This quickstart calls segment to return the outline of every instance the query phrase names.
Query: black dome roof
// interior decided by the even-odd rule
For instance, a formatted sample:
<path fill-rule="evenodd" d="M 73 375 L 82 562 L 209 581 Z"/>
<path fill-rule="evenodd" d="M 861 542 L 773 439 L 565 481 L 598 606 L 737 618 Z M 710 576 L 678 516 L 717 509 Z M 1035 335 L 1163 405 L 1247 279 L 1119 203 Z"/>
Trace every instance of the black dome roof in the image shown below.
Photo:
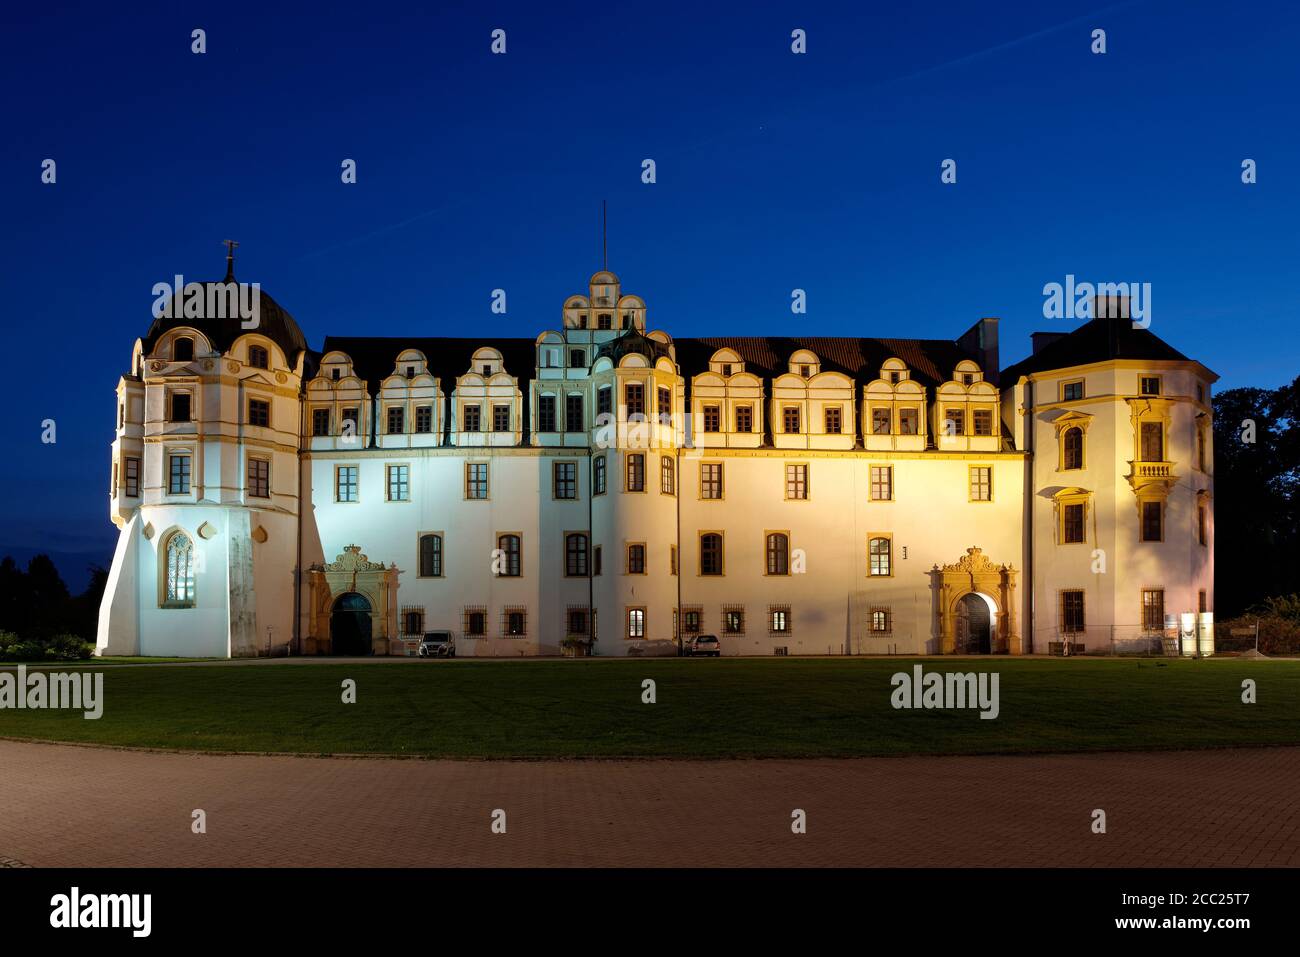
<path fill-rule="evenodd" d="M 629 327 L 624 333 L 598 347 L 595 358 L 610 357 L 616 365 L 622 357 L 628 354 L 638 354 L 644 356 L 653 364 L 661 357 L 672 358 L 672 353 L 668 345 L 645 335 L 633 327 Z"/>
<path fill-rule="evenodd" d="M 183 315 L 183 302 L 178 295 L 173 301 L 173 316 L 155 317 L 144 340 L 145 354 L 150 353 L 159 338 L 168 331 L 177 328 L 192 328 L 203 334 L 216 349 L 226 352 L 238 337 L 252 332 L 270 338 L 284 352 L 290 366 L 296 363 L 298 355 L 308 349 L 305 337 L 293 317 L 268 294 L 259 287 L 258 326 L 246 329 L 234 308 L 226 311 L 234 318 L 188 318 Z M 231 297 L 228 283 L 204 282 L 192 284 L 203 288 L 205 303 L 211 297 Z"/>

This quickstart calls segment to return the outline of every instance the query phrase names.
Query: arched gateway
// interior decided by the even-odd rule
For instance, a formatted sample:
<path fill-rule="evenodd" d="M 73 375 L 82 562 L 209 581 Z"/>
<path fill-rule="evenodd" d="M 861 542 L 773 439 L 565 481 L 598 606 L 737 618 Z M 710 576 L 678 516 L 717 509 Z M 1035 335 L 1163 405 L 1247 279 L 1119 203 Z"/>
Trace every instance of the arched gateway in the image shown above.
<path fill-rule="evenodd" d="M 1022 641 L 1018 632 L 1015 610 L 1015 572 L 1010 565 L 996 565 L 977 547 L 971 547 L 956 563 L 941 567 L 937 565 L 930 571 L 935 599 L 940 653 L 947 654 L 1023 653 Z"/>

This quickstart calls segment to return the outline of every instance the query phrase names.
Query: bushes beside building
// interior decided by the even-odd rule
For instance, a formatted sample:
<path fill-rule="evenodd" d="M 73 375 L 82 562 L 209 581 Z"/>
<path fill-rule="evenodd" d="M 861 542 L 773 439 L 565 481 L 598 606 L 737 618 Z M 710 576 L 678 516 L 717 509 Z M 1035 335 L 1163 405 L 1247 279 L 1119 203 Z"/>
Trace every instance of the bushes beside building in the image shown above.
<path fill-rule="evenodd" d="M 1245 615 L 1216 624 L 1216 635 L 1231 636 L 1234 629 L 1238 630 L 1253 629 L 1258 622 L 1258 648 L 1261 653 L 1271 656 L 1300 656 L 1300 593 L 1266 599 L 1263 603 L 1253 606 Z M 1215 644 L 1235 651 L 1230 642 L 1241 640 L 1234 636 Z"/>
<path fill-rule="evenodd" d="M 94 645 L 74 635 L 68 634 L 25 640 L 13 633 L 0 631 L 0 661 L 12 662 L 63 661 L 86 659 L 92 656 Z"/>
<path fill-rule="evenodd" d="M 86 589 L 79 595 L 72 595 L 51 560 L 45 554 L 32 557 L 25 571 L 9 556 L 0 561 L 0 661 L 54 661 L 87 658 L 93 651 L 99 605 L 107 575 L 103 568 L 90 568 L 90 580 Z"/>

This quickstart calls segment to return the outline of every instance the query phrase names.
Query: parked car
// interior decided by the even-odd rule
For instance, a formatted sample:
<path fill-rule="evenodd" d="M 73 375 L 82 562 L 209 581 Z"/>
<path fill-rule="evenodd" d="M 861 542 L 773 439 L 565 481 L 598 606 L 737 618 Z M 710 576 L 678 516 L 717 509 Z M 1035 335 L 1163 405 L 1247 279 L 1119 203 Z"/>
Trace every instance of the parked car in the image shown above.
<path fill-rule="evenodd" d="M 720 643 L 718 637 L 714 635 L 698 635 L 687 643 L 685 650 L 687 656 L 705 656 L 720 657 Z"/>
<path fill-rule="evenodd" d="M 455 657 L 454 637 L 450 631 L 433 631 L 424 633 L 418 649 L 418 656 L 423 657 Z"/>

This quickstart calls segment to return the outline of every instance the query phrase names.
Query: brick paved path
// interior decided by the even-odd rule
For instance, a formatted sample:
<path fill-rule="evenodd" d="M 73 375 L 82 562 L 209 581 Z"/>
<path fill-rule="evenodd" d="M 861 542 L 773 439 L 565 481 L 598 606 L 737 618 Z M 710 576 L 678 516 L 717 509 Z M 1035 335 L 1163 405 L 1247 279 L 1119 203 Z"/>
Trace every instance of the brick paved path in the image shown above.
<path fill-rule="evenodd" d="M 401 866 L 660 865 L 1255 866 L 1300 865 L 1300 748 L 1060 756 L 875 758 L 849 760 L 486 762 L 185 755 L 0 741 L 0 857 L 34 866 L 240 865 Z M 507 812 L 507 834 L 492 835 L 489 815 L 499 807 Z M 1092 809 L 1106 810 L 1108 834 L 1090 833 Z M 790 833 L 793 808 L 807 811 L 807 835 Z M 208 833 L 191 834 L 191 810 L 206 810 Z"/>

